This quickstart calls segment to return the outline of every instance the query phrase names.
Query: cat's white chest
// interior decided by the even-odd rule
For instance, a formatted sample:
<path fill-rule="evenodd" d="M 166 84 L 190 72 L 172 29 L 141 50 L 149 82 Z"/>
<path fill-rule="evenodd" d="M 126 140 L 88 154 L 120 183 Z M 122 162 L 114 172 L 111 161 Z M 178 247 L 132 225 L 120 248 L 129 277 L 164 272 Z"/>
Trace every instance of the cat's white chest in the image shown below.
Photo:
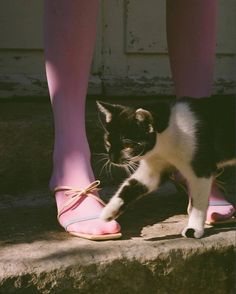
<path fill-rule="evenodd" d="M 195 139 L 196 127 L 197 121 L 193 114 L 187 105 L 183 103 L 176 106 L 172 111 L 168 128 L 163 132 L 157 135 L 156 144 L 153 151 L 154 153 L 171 164 L 177 167 L 185 163 L 190 163 L 193 157 L 195 151 L 196 145 L 196 137 Z"/>

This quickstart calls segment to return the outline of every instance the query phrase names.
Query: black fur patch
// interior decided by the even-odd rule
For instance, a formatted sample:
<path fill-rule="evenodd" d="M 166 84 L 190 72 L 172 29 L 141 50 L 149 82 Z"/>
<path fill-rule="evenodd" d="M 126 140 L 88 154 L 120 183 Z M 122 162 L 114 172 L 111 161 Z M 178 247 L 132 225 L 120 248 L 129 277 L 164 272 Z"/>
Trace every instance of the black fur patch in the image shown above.
<path fill-rule="evenodd" d="M 191 228 L 187 229 L 187 230 L 185 234 L 187 238 L 194 238 L 194 236 L 195 230 Z"/>
<path fill-rule="evenodd" d="M 169 125 L 169 121 L 171 110 L 171 106 L 169 102 L 160 102 L 156 104 L 158 105 L 146 106 L 143 108 L 149 110 L 153 117 L 155 130 L 159 133 L 163 132 L 168 126 Z"/>
<path fill-rule="evenodd" d="M 130 181 L 129 179 L 128 185 L 124 186 L 119 196 L 124 202 L 123 206 L 121 208 L 122 211 L 131 203 L 138 199 L 140 197 L 148 193 L 148 188 L 136 179 L 131 179 Z"/>
<path fill-rule="evenodd" d="M 212 175 L 212 173 L 216 171 L 216 166 L 218 162 L 235 158 L 236 143 L 235 136 L 235 97 L 227 97 L 225 103 L 223 101 L 221 97 L 214 97 L 198 99 L 190 98 L 185 97 L 177 101 L 183 101 L 187 103 L 198 121 L 197 125 L 196 140 L 197 147 L 196 152 L 192 161 L 192 166 L 194 171 L 198 177 L 208 177 Z"/>

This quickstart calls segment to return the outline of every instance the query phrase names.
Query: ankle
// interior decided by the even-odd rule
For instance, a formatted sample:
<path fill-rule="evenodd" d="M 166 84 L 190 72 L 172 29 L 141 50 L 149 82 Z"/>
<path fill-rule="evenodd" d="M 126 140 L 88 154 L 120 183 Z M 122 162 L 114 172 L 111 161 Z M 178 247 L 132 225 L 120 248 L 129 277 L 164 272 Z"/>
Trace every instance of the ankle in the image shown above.
<path fill-rule="evenodd" d="M 60 210 L 65 202 L 66 201 L 66 197 L 63 191 L 59 191 L 55 193 L 55 198 L 57 206 L 57 209 Z"/>
<path fill-rule="evenodd" d="M 210 197 L 210 199 L 221 199 L 226 200 L 226 196 L 224 191 L 219 187 L 218 187 L 216 183 L 214 182 L 212 185 Z"/>

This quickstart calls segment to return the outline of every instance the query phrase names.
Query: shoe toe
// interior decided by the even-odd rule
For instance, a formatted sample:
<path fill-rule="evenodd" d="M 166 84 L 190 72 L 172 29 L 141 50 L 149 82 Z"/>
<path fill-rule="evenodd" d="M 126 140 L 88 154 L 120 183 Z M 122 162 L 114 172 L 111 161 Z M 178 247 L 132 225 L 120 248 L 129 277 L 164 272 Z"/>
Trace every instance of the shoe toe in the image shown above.
<path fill-rule="evenodd" d="M 104 230 L 105 228 L 105 233 L 116 233 L 120 232 L 121 228 L 119 224 L 116 221 L 112 220 L 114 221 L 107 222 L 105 225 Z"/>

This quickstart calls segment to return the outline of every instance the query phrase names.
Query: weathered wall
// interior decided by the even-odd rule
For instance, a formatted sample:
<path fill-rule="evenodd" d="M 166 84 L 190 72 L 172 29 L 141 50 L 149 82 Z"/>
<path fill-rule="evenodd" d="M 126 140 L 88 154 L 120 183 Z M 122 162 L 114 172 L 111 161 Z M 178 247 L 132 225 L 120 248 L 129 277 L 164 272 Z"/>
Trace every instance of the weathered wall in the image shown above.
<path fill-rule="evenodd" d="M 165 0 L 102 0 L 98 29 L 97 42 L 94 57 L 89 90 L 90 94 L 124 95 L 167 94 L 174 94 L 168 58 L 165 31 Z M 33 0 L 1 0 L 0 5 L 0 97 L 47 95 L 47 88 L 44 67 L 42 32 L 43 1 Z M 214 81 L 214 93 L 220 93 L 227 94 L 235 92 L 236 84 L 236 0 L 219 0 L 219 23 Z"/>

